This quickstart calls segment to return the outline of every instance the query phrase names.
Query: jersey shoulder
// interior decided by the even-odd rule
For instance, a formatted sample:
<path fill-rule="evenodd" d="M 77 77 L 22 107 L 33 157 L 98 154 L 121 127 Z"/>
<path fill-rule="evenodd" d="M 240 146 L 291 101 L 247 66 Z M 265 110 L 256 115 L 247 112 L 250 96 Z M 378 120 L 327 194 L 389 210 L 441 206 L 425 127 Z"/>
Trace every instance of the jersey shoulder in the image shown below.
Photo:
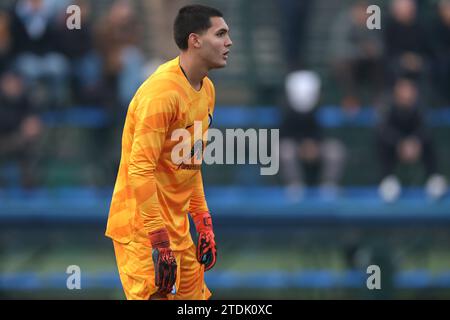
<path fill-rule="evenodd" d="M 178 66 L 177 59 L 174 59 L 159 66 L 157 70 L 142 84 L 138 91 L 138 96 L 146 96 L 147 98 L 156 99 L 177 96 L 181 98 L 185 98 L 187 94 L 185 89 L 183 85 L 183 82 L 177 67 Z"/>
<path fill-rule="evenodd" d="M 215 88 L 213 82 L 207 77 L 205 77 L 204 82 L 206 94 L 207 94 L 209 102 L 208 104 L 209 112 L 211 115 L 214 111 L 215 105 Z"/>
<path fill-rule="evenodd" d="M 212 81 L 209 77 L 205 77 L 204 79 L 205 87 L 207 93 L 210 97 L 214 99 L 215 97 L 215 89 L 214 85 Z"/>

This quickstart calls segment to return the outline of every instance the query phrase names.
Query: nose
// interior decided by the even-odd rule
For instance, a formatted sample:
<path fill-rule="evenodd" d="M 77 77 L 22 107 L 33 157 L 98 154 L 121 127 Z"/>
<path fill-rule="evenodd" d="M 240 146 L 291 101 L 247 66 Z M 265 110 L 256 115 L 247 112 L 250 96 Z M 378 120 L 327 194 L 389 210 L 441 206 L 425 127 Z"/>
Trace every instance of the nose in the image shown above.
<path fill-rule="evenodd" d="M 228 35 L 227 40 L 225 43 L 226 48 L 227 47 L 231 47 L 233 43 L 230 37 Z"/>

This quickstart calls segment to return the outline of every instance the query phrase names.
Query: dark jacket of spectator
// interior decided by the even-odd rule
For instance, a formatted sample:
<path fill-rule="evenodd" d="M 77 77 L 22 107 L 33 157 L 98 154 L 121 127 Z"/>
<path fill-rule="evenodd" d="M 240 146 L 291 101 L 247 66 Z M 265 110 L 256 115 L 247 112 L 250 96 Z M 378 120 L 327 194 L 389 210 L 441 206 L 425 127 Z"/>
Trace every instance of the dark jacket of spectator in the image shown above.
<path fill-rule="evenodd" d="M 13 37 L 13 50 L 16 55 L 21 53 L 28 52 L 39 55 L 43 55 L 56 50 L 56 42 L 55 34 L 52 22 L 52 17 L 47 13 L 44 10 L 38 14 L 31 15 L 19 1 L 17 5 L 11 12 L 11 30 Z"/>
<path fill-rule="evenodd" d="M 384 36 L 386 52 L 390 58 L 394 58 L 407 52 L 418 54 L 424 57 L 430 54 L 430 48 L 426 30 L 417 20 L 411 24 L 407 25 L 398 22 L 391 18 L 388 22 L 384 31 Z"/>
<path fill-rule="evenodd" d="M 389 111 L 385 114 L 379 127 L 379 135 L 382 141 L 392 146 L 394 146 L 400 141 L 408 137 L 414 137 L 422 141 L 427 140 L 428 134 L 424 124 L 425 120 L 423 114 L 417 106 L 406 109 L 393 105 Z"/>
<path fill-rule="evenodd" d="M 291 108 L 286 107 L 284 111 L 283 118 L 283 122 L 282 127 L 280 132 L 282 137 L 288 137 L 293 138 L 298 141 L 302 141 L 303 139 L 308 138 L 315 140 L 320 140 L 322 135 L 321 128 L 316 118 L 316 113 L 314 108 L 312 111 L 306 112 L 297 112 Z"/>

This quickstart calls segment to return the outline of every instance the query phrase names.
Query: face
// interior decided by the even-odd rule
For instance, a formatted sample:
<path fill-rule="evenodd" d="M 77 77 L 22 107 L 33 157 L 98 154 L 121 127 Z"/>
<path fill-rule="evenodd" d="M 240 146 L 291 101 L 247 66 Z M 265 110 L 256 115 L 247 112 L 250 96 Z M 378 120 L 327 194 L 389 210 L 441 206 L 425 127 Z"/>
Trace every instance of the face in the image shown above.
<path fill-rule="evenodd" d="M 394 90 L 395 100 L 398 105 L 403 108 L 408 108 L 413 107 L 417 100 L 417 90 L 414 84 L 411 82 L 407 80 L 399 80 L 395 86 Z"/>
<path fill-rule="evenodd" d="M 351 16 L 354 23 L 359 26 L 366 26 L 367 16 L 366 10 L 367 6 L 364 2 L 358 2 L 352 7 L 351 12 Z"/>
<path fill-rule="evenodd" d="M 441 1 L 439 5 L 439 13 L 443 21 L 446 25 L 450 25 L 450 1 Z"/>
<path fill-rule="evenodd" d="M 399 21 L 404 24 L 408 24 L 412 22 L 413 22 L 416 16 L 416 6 L 414 1 L 412 0 L 395 0 L 392 5 L 392 12 L 397 21 Z"/>
<path fill-rule="evenodd" d="M 211 27 L 207 31 L 202 34 L 198 35 L 194 42 L 194 47 L 198 49 L 199 54 L 203 61 L 205 62 L 209 69 L 222 68 L 226 66 L 229 52 L 232 44 L 229 34 L 229 29 L 223 18 L 219 17 L 211 17 Z"/>
<path fill-rule="evenodd" d="M 41 9 L 43 5 L 43 1 L 41 0 L 30 0 L 29 3 L 30 5 L 33 10 L 33 11 L 37 11 Z"/>

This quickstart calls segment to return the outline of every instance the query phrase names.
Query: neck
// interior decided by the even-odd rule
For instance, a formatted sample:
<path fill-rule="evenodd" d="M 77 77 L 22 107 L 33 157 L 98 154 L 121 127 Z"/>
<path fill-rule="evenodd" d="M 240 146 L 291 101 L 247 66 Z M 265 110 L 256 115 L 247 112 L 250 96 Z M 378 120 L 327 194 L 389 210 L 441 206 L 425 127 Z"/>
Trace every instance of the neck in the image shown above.
<path fill-rule="evenodd" d="M 180 52 L 180 65 L 184 72 L 189 82 L 193 88 L 197 91 L 201 89 L 202 83 L 203 78 L 207 76 L 208 72 L 208 68 L 203 65 L 197 60 L 186 52 Z"/>

